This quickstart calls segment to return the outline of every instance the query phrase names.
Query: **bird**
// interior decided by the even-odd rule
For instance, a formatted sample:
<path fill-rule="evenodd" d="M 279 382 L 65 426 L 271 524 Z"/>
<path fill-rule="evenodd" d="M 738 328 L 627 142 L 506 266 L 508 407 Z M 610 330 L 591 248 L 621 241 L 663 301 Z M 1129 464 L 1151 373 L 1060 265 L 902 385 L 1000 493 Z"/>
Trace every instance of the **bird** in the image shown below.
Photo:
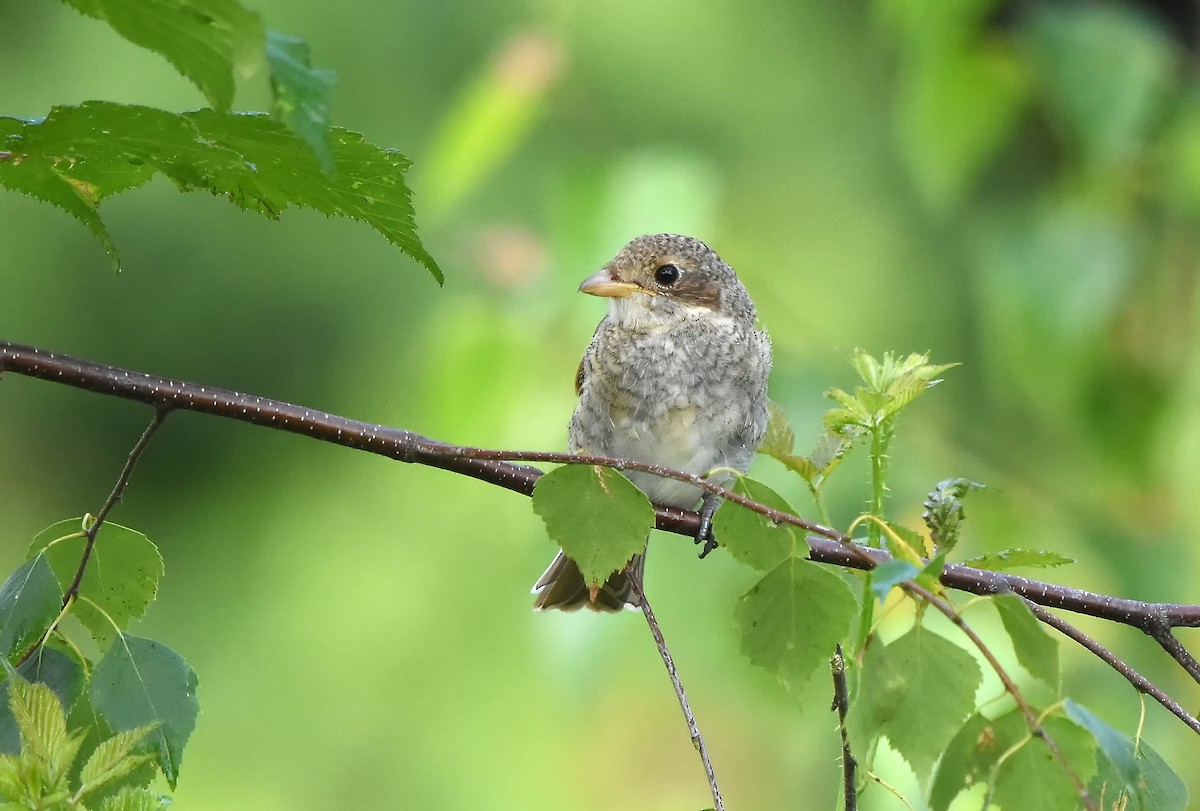
<path fill-rule="evenodd" d="M 608 312 L 600 322 L 580 362 L 575 381 L 578 402 L 569 425 L 568 450 L 661 465 L 703 477 L 723 487 L 748 469 L 768 424 L 767 383 L 772 364 L 770 339 L 758 325 L 756 306 L 731 266 L 700 239 L 676 234 L 652 234 L 631 240 L 599 271 L 583 280 L 579 291 L 608 299 Z M 586 583 L 576 563 L 560 551 L 533 588 L 535 610 L 573 610 L 581 608 L 609 612 L 639 607 L 644 551 L 600 585 Z M 626 471 L 628 478 L 656 504 L 700 511 L 701 525 L 695 541 L 704 545 L 700 558 L 717 546 L 710 527 L 722 499 L 691 484 L 636 471 Z"/>

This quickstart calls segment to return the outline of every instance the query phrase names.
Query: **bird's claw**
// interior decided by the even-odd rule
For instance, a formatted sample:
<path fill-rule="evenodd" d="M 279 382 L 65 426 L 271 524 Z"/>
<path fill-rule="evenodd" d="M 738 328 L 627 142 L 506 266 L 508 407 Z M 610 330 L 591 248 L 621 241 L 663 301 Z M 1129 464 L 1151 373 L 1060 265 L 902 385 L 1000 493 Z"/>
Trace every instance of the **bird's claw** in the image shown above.
<path fill-rule="evenodd" d="M 699 559 L 704 559 L 707 555 L 718 547 L 718 543 L 714 536 L 712 524 L 716 508 L 720 506 L 720 502 L 712 503 L 706 500 L 699 512 L 700 520 L 698 529 L 693 542 L 698 545 L 704 544 L 699 554 Z"/>

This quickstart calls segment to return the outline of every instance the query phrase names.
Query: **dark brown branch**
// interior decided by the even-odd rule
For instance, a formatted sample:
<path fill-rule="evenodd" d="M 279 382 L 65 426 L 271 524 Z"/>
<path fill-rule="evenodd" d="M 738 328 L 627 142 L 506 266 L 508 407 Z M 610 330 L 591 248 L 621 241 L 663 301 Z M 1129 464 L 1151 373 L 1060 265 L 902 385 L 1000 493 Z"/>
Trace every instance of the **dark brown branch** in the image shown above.
<path fill-rule="evenodd" d="M 859 546 L 837 531 L 755 503 L 688 474 L 625 460 L 558 453 L 491 450 L 450 445 L 414 433 L 364 422 L 248 394 L 163 378 L 48 352 L 0 340 L 0 373 L 7 371 L 145 403 L 160 409 L 192 410 L 303 435 L 411 463 L 427 465 L 475 478 L 529 496 L 542 471 L 513 461 L 567 462 L 604 464 L 621 469 L 647 471 L 690 482 L 777 521 L 806 529 L 812 561 L 864 570 L 889 559 L 886 552 Z M 948 563 L 939 578 L 946 587 L 981 595 L 1013 592 L 1040 606 L 1062 609 L 1136 627 L 1149 634 L 1176 627 L 1200 627 L 1200 605 L 1146 602 L 1120 598 L 1002 573 Z M 694 538 L 700 522 L 696 512 L 656 506 L 656 527 L 662 530 Z"/>
<path fill-rule="evenodd" d="M 1026 600 L 1026 603 L 1035 616 L 1044 623 L 1053 627 L 1085 648 L 1118 672 L 1138 691 L 1153 698 L 1193 730 L 1200 735 L 1200 721 L 1159 688 L 1098 642 L 1071 624 L 1043 608 Z"/>
<path fill-rule="evenodd" d="M 646 619 L 686 720 L 692 743 L 699 754 L 708 780 L 714 803 L 714 811 L 721 811 L 725 809 L 709 754 L 686 696 L 683 685 L 664 637 L 644 591 L 640 576 L 637 572 L 630 571 L 629 577 L 631 585 Z"/>
<path fill-rule="evenodd" d="M 831 668 L 834 691 L 831 709 L 837 711 L 842 753 L 843 786 L 844 798 L 844 811 L 857 811 L 857 782 L 856 775 L 857 763 L 851 751 L 846 725 L 846 721 L 849 708 L 849 696 L 845 670 L 846 666 L 841 646 L 839 643 L 831 660 Z"/>
<path fill-rule="evenodd" d="M 691 475 L 661 467 L 612 458 L 548 452 L 490 450 L 451 445 L 407 431 L 359 421 L 253 395 L 157 377 L 0 341 L 0 373 L 8 371 L 170 409 L 197 411 L 298 434 L 408 462 L 436 467 L 476 478 L 529 496 L 542 472 L 531 466 L 507 463 L 501 460 L 608 464 L 619 469 L 647 471 L 686 481 L 742 504 L 775 521 L 795 525 L 814 533 L 808 539 L 813 561 L 860 569 L 891 559 L 886 552 L 858 546 L 837 531 L 764 506 Z M 1200 627 L 1200 605 L 1144 602 L 1110 596 L 1007 574 L 947 563 L 940 580 L 950 588 L 981 595 L 1012 591 L 1038 604 L 1094 616 L 1146 630 L 1154 621 L 1170 627 Z M 700 520 L 695 512 L 656 506 L 656 527 L 693 538 Z"/>

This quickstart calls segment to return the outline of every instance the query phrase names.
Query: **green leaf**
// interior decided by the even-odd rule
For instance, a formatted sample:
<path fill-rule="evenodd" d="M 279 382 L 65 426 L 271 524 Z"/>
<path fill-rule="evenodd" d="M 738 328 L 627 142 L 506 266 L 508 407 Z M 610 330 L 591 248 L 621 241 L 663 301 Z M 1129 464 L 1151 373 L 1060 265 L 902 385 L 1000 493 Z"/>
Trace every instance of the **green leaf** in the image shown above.
<path fill-rule="evenodd" d="M 17 668 L 17 672 L 25 679 L 31 682 L 44 684 L 54 692 L 66 712 L 70 712 L 82 692 L 84 684 L 83 669 L 77 661 L 65 652 L 48 646 L 43 646 Z M 20 737 L 16 722 L 8 702 L 0 702 L 0 752 L 15 755 L 20 752 Z"/>
<path fill-rule="evenodd" d="M 1005 809 L 1036 809 L 1040 811 L 1074 811 L 1080 807 L 1080 798 L 1077 790 L 1062 765 L 1040 738 L 1030 738 L 1010 756 L 1000 763 L 995 772 L 993 798 L 996 804 Z M 1060 716 L 1052 716 L 1043 720 L 1042 726 L 1078 777 L 1086 783 L 1095 770 L 1095 744 L 1090 734 L 1069 720 Z"/>
<path fill-rule="evenodd" d="M 780 405 L 772 400 L 768 400 L 768 426 L 762 442 L 759 448 L 759 452 L 776 458 L 791 456 L 794 451 L 794 432 L 790 425 L 786 413 Z"/>
<path fill-rule="evenodd" d="M 619 472 L 610 468 L 567 464 L 544 475 L 536 483 L 532 497 L 533 510 L 543 519 L 548 534 L 579 567 L 586 581 L 594 585 L 602 584 L 610 575 L 624 567 L 634 555 L 642 552 L 655 521 L 653 508 L 645 494 Z"/>
<path fill-rule="evenodd" d="M 797 557 L 789 557 L 764 576 L 739 602 L 735 608 L 734 621 L 741 637 L 741 649 L 751 662 L 776 676 L 793 696 L 798 696 L 817 665 L 831 657 L 835 645 L 847 637 L 856 609 L 856 599 L 846 582 L 835 573 L 819 565 Z"/>
<path fill-rule="evenodd" d="M 224 195 L 241 207 L 275 219 L 291 204 L 364 222 L 425 267 L 440 284 L 444 277 L 417 237 L 409 191 L 403 179 L 410 162 L 397 151 L 381 149 L 365 142 L 362 135 L 335 127 L 330 135 L 337 172 L 325 174 L 311 149 L 283 125 L 263 115 L 221 113 L 207 109 L 178 114 L 146 107 L 91 101 L 76 107 L 55 107 L 45 119 L 30 121 L 0 117 L 0 185 L 58 206 L 79 219 L 99 239 L 116 267 L 120 267 L 115 249 L 96 208 L 111 195 L 143 184 L 156 174 L 162 174 L 183 191 L 202 190 Z"/>
<path fill-rule="evenodd" d="M 1011 548 L 999 552 L 986 554 L 964 560 L 962 565 L 984 570 L 1001 571 L 1024 566 L 1028 567 L 1049 568 L 1075 563 L 1075 559 L 1066 557 L 1053 552 L 1023 548 Z"/>
<path fill-rule="evenodd" d="M 869 761 L 869 755 L 881 736 L 884 725 L 891 718 L 904 695 L 905 686 L 902 674 L 898 678 L 889 663 L 887 648 L 876 638 L 872 638 L 863 653 L 861 666 L 852 668 L 853 660 L 848 659 L 848 682 L 851 689 L 850 704 L 847 720 L 847 731 L 852 752 L 864 763 Z"/>
<path fill-rule="evenodd" d="M 1185 811 L 1189 806 L 1189 794 L 1186 786 L 1181 779 L 1152 747 L 1143 740 L 1138 745 L 1137 758 L 1141 780 L 1137 788 L 1136 797 L 1140 800 L 1143 811 Z"/>
<path fill-rule="evenodd" d="M 1091 733 L 1102 755 L 1096 790 L 1106 797 L 1113 808 L 1121 808 L 1120 797 L 1132 802 L 1132 808 L 1147 811 L 1164 811 L 1187 808 L 1188 795 L 1185 785 L 1163 760 L 1144 741 L 1136 746 L 1133 740 L 1108 725 L 1085 708 L 1070 699 L 1066 699 L 1063 706 L 1067 717 Z"/>
<path fill-rule="evenodd" d="M 890 590 L 898 584 L 911 579 L 919 573 L 918 567 L 906 560 L 894 558 L 877 566 L 871 570 L 873 578 L 871 588 L 877 599 L 884 600 Z"/>
<path fill-rule="evenodd" d="M 8 704 L 19 730 L 22 757 L 33 756 L 44 769 L 49 791 L 59 791 L 65 787 L 66 778 L 82 741 L 82 735 L 71 736 L 68 732 L 63 707 L 52 690 L 44 684 L 32 683 L 10 672 L 8 682 Z"/>
<path fill-rule="evenodd" d="M 922 780 L 928 775 L 934 763 L 975 707 L 975 695 L 981 681 L 979 666 L 971 655 L 951 641 L 918 625 L 887 646 L 888 678 L 900 695 L 894 711 L 883 723 L 881 731 Z"/>
<path fill-rule="evenodd" d="M 139 532 L 107 521 L 99 531 L 79 587 L 79 594 L 97 605 L 81 600 L 72 605 L 72 612 L 88 629 L 102 648 L 110 643 L 116 631 L 109 618 L 123 631 L 131 621 L 141 617 L 156 594 L 158 581 L 163 573 L 162 557 L 153 543 Z M 76 536 L 64 538 L 46 549 L 45 553 L 63 589 L 67 587 L 75 575 L 86 545 L 86 537 Z M 62 536 L 81 523 L 78 519 L 71 519 L 50 527 L 34 539 L 33 548 L 41 548 L 51 539 Z"/>
<path fill-rule="evenodd" d="M 41 638 L 62 608 L 62 592 L 45 555 L 37 554 L 22 565 L 0 585 L 0 656 L 7 658 L 24 652 Z"/>
<path fill-rule="evenodd" d="M 268 31 L 266 35 L 266 51 L 274 100 L 273 115 L 307 143 L 326 172 L 334 171 L 334 160 L 330 145 L 330 99 L 337 77 L 330 71 L 311 67 L 309 47 L 303 40 L 275 31 Z"/>
<path fill-rule="evenodd" d="M 924 510 L 922 517 L 929 531 L 935 547 L 952 550 L 957 543 L 960 525 L 966 519 L 962 501 L 966 494 L 974 490 L 984 489 L 984 485 L 965 478 L 953 478 L 939 482 L 929 494 L 923 504 Z"/>
<path fill-rule="evenodd" d="M 1139 783 L 1139 773 L 1132 739 L 1124 735 L 1105 723 L 1082 706 L 1067 697 L 1062 704 L 1068 718 L 1091 733 L 1100 749 L 1109 759 L 1126 786 L 1132 788 Z"/>
<path fill-rule="evenodd" d="M 955 797 L 964 790 L 978 784 L 987 782 L 1000 757 L 1027 734 L 1027 724 L 1019 712 L 1011 712 L 994 720 L 974 713 L 952 738 L 940 760 L 930 791 L 929 800 L 932 811 L 947 811 Z"/>
<path fill-rule="evenodd" d="M 996 608 L 1013 645 L 1018 661 L 1032 675 L 1056 690 L 1059 686 L 1061 674 L 1058 643 L 1046 631 L 1029 609 L 1024 600 L 1016 594 L 998 594 L 990 599 Z"/>
<path fill-rule="evenodd" d="M 144 787 L 125 787 L 115 795 L 104 800 L 100 807 L 100 811 L 160 811 L 170 806 L 169 800 Z"/>
<path fill-rule="evenodd" d="M 924 538 L 918 533 L 904 526 L 885 519 L 886 528 L 882 533 L 885 539 L 887 549 L 894 558 L 908 561 L 919 571 L 924 568 L 925 562 L 922 556 L 925 544 Z"/>
<path fill-rule="evenodd" d="M 764 572 L 774 568 L 788 556 L 797 554 L 798 542 L 796 528 L 786 524 L 776 524 L 764 516 L 736 503 L 727 503 L 720 508 L 714 517 L 714 535 L 737 560 Z M 785 500 L 769 487 L 748 477 L 739 476 L 729 489 L 773 509 L 792 514 L 796 513 Z M 804 550 L 807 555 L 807 544 L 800 540 Z"/>
<path fill-rule="evenodd" d="M 839 406 L 827 412 L 824 418 L 826 430 L 835 434 L 843 434 L 849 429 L 872 430 L 896 415 L 920 395 L 941 381 L 936 376 L 958 364 L 931 365 L 926 354 L 916 353 L 900 358 L 887 351 L 880 361 L 861 349 L 856 349 L 851 357 L 852 364 L 866 385 L 857 387 L 853 395 L 835 387 L 825 393 Z"/>
<path fill-rule="evenodd" d="M 115 735 L 97 746 L 85 764 L 80 774 L 80 782 L 79 795 L 86 795 L 111 782 L 127 775 L 144 762 L 151 759 L 151 755 L 132 755 L 134 750 L 156 727 L 155 723 Z"/>
<path fill-rule="evenodd" d="M 1147 145 L 1149 137 L 1173 90 L 1181 56 L 1168 36 L 1143 13 L 1115 4 L 1053 4 L 1038 6 L 1031 19 L 1029 44 L 1042 76 L 1039 84 L 1044 85 L 1052 111 L 1070 135 L 1083 146 L 1086 157 L 1101 164 L 1128 161 Z"/>
<path fill-rule="evenodd" d="M 159 725 L 146 737 L 154 752 L 155 760 L 172 788 L 176 785 L 183 750 L 194 727 L 199 708 L 196 692 L 198 680 L 194 671 L 176 652 L 159 642 L 122 633 L 93 671 L 91 698 L 94 707 L 116 731 L 127 731 L 154 724 Z"/>
<path fill-rule="evenodd" d="M 233 0 L 63 0 L 84 14 L 105 21 L 120 35 L 132 43 L 162 55 L 185 77 L 195 84 L 213 107 L 223 110 L 231 109 L 235 89 L 234 70 L 248 76 L 261 61 L 263 30 L 258 16 Z"/>

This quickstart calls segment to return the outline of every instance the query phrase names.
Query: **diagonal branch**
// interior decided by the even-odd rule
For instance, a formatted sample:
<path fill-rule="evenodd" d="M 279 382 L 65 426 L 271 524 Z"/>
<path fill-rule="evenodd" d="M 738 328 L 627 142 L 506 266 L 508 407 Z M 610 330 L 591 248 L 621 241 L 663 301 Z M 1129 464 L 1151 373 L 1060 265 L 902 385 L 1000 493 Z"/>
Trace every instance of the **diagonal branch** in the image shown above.
<path fill-rule="evenodd" d="M 699 754 L 707 777 L 714 804 L 714 811 L 726 811 L 707 747 L 700 732 L 673 659 L 659 625 L 644 591 L 641 576 L 636 572 L 630 571 L 629 581 L 647 622 L 676 694 L 687 723 L 692 743 Z"/>
<path fill-rule="evenodd" d="M 1186 711 L 1180 704 L 1097 641 L 1066 621 L 1038 605 L 1026 600 L 1026 604 L 1037 618 L 1044 623 L 1053 627 L 1085 648 L 1122 675 L 1138 691 L 1152 697 L 1194 731 L 1200 734 L 1200 720 Z"/>

